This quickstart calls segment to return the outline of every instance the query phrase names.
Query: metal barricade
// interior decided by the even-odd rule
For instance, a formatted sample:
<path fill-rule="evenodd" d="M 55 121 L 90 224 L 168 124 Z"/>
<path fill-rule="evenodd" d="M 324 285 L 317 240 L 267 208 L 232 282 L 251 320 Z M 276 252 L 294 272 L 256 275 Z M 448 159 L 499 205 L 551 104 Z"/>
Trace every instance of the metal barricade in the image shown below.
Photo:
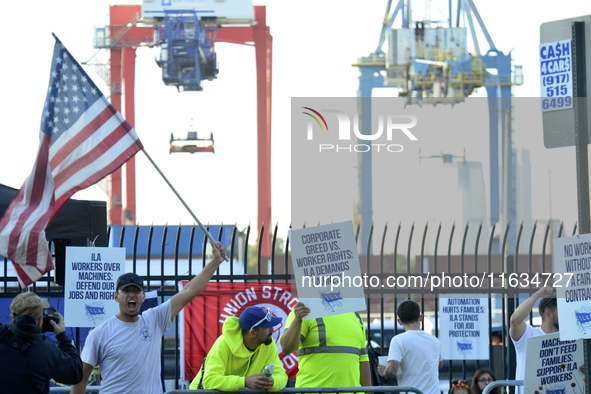
<path fill-rule="evenodd" d="M 70 386 L 66 386 L 62 387 L 51 387 L 50 389 L 50 393 L 70 393 Z M 86 391 L 86 393 L 98 393 L 100 389 L 100 386 L 87 386 Z"/>
<path fill-rule="evenodd" d="M 329 388 L 325 387 L 321 388 L 286 388 L 275 393 L 287 394 L 310 393 L 349 393 L 362 392 L 366 393 L 371 392 L 377 393 L 386 392 L 412 392 L 418 394 L 424 394 L 421 390 L 417 388 L 409 386 L 366 386 L 362 387 L 339 387 Z M 216 390 L 172 390 L 164 393 L 167 394 L 220 394 L 220 391 Z M 230 393 L 253 394 L 269 394 L 269 390 L 260 390 L 242 389 Z"/>
<path fill-rule="evenodd" d="M 514 386 L 518 387 L 524 385 L 524 381 L 522 380 L 496 380 L 498 381 L 494 381 L 486 386 L 482 393 L 483 394 L 487 394 L 492 390 L 497 387 L 508 386 Z"/>

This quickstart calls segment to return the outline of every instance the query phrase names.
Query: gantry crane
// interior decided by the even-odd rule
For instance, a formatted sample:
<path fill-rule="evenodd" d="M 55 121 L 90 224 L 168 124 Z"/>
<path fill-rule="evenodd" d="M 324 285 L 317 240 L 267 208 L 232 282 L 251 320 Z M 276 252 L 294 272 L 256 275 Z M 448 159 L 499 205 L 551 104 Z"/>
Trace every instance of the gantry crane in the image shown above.
<path fill-rule="evenodd" d="M 373 87 L 394 87 L 398 89 L 398 95 L 406 98 L 406 104 L 454 104 L 462 102 L 478 87 L 485 87 L 488 97 L 489 115 L 490 179 L 490 223 L 499 222 L 502 207 L 505 223 L 515 223 L 514 168 L 512 155 L 511 110 L 512 86 L 523 84 L 521 66 L 513 66 L 511 53 L 505 54 L 496 48 L 472 0 L 456 0 L 456 19 L 454 24 L 452 0 L 448 0 L 449 18 L 444 21 L 422 20 L 413 22 L 411 0 L 399 0 L 393 9 L 392 0 L 388 0 L 384 21 L 376 50 L 368 56 L 361 57 L 356 65 L 360 70 L 358 98 L 361 118 L 362 133 L 371 134 L 371 99 Z M 359 161 L 361 234 L 362 245 L 367 245 L 372 223 L 372 202 L 371 151 L 361 152 Z M 475 19 L 490 47 L 484 55 L 479 48 Z M 469 52 L 467 48 L 468 29 L 474 45 L 474 52 Z M 402 23 L 398 29 L 392 27 L 399 14 Z M 496 75 L 486 69 L 497 69 Z M 386 50 L 382 49 L 387 42 Z"/>
<path fill-rule="evenodd" d="M 265 224 L 269 229 L 271 224 L 271 102 L 272 38 L 266 22 L 266 8 L 262 6 L 252 6 L 252 1 L 232 0 L 221 2 L 214 0 L 184 0 L 183 9 L 179 9 L 176 2 L 165 1 L 159 2 L 145 0 L 142 6 L 134 5 L 110 6 L 110 25 L 96 29 L 94 47 L 110 49 L 110 83 L 112 104 L 121 111 L 131 125 L 135 124 L 134 107 L 135 53 L 138 47 L 160 47 L 160 54 L 156 62 L 162 70 L 162 79 L 166 85 L 175 87 L 180 91 L 202 91 L 202 81 L 216 79 L 218 70 L 213 42 L 226 42 L 254 46 L 257 72 L 257 131 L 258 197 L 258 226 Z M 123 201 L 121 168 L 111 175 L 111 188 L 109 218 L 112 224 L 135 224 L 135 161 L 133 157 L 125 164 L 126 178 L 126 201 Z M 270 242 L 263 242 L 261 252 L 263 256 L 270 256 Z M 122 91 L 125 91 L 125 111 L 122 105 Z M 213 144 L 205 150 L 213 152 Z M 172 137 L 171 145 L 176 140 Z"/>

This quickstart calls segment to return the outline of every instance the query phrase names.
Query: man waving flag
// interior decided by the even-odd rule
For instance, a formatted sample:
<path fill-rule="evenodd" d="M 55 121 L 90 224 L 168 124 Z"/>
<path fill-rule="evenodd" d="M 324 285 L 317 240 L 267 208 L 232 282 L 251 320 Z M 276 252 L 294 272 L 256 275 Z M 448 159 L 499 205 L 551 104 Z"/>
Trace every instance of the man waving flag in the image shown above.
<path fill-rule="evenodd" d="M 76 192 L 94 184 L 117 169 L 143 147 L 134 129 L 110 103 L 60 41 L 56 38 L 47 96 L 43 111 L 41 123 L 40 143 L 37 158 L 32 171 L 0 220 L 0 255 L 7 257 L 12 261 L 22 287 L 30 285 L 54 267 L 44 229 L 69 198 Z"/>

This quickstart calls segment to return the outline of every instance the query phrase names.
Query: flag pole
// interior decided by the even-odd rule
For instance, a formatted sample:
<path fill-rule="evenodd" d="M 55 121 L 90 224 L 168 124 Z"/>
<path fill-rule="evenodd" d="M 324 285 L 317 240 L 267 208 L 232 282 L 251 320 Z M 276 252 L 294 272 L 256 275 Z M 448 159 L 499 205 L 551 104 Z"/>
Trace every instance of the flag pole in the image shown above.
<path fill-rule="evenodd" d="M 191 215 L 205 234 L 210 241 L 216 243 L 216 241 L 209 232 L 200 221 L 174 187 L 157 165 L 150 156 L 144 148 L 142 151 L 170 188 L 181 202 Z M 229 258 L 226 256 L 224 256 L 225 261 L 229 261 Z"/>

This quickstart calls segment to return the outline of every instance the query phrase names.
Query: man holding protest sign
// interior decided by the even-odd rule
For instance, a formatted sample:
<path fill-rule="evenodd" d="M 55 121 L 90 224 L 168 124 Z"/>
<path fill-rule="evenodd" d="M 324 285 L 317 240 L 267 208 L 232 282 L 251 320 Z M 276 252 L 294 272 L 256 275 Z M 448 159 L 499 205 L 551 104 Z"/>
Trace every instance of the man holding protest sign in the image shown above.
<path fill-rule="evenodd" d="M 299 388 L 320 387 L 352 387 L 371 386 L 371 378 L 366 343 L 366 335 L 364 325 L 358 313 L 353 312 L 307 320 L 302 319 L 310 313 L 310 309 L 300 301 L 288 316 L 284 332 L 280 339 L 280 343 L 285 354 L 290 354 L 297 350 L 299 367 L 295 386 Z"/>
<path fill-rule="evenodd" d="M 523 380 L 525 375 L 525 362 L 527 338 L 557 332 L 559 330 L 557 302 L 555 293 L 551 287 L 542 287 L 516 308 L 510 319 L 510 328 L 509 332 L 512 341 L 515 347 L 517 363 L 515 377 L 516 380 Z M 528 324 L 524 321 L 529 315 L 538 299 L 542 298 L 539 303 L 538 310 L 542 319 L 542 323 L 540 327 L 534 327 Z M 520 387 L 521 393 L 524 387 Z"/>
<path fill-rule="evenodd" d="M 117 282 L 114 298 L 119 305 L 119 313 L 104 322 L 89 333 L 81 355 L 84 370 L 83 381 L 71 388 L 71 394 L 85 394 L 86 384 L 94 366 L 101 365 L 101 394 L 125 393 L 150 394 L 159 394 L 163 392 L 160 377 L 161 364 L 160 357 L 162 336 L 168 329 L 179 312 L 205 288 L 210 279 L 226 256 L 226 249 L 219 243 L 211 242 L 213 255 L 212 260 L 178 293 L 162 304 L 139 314 L 140 309 L 145 297 L 142 278 L 132 272 L 120 276 Z"/>
<path fill-rule="evenodd" d="M 510 321 L 510 329 L 509 333 L 516 350 L 516 355 L 517 363 L 515 377 L 516 380 L 524 380 L 525 376 L 527 338 L 558 332 L 559 328 L 558 308 L 556 294 L 551 287 L 543 287 L 534 293 L 513 312 Z M 523 322 L 531 312 L 537 300 L 542 297 L 538 305 L 538 310 L 542 319 L 542 323 L 540 327 L 534 327 Z M 585 364 L 578 365 L 579 371 L 585 373 Z M 519 393 L 523 393 L 523 385 L 519 389 Z"/>

